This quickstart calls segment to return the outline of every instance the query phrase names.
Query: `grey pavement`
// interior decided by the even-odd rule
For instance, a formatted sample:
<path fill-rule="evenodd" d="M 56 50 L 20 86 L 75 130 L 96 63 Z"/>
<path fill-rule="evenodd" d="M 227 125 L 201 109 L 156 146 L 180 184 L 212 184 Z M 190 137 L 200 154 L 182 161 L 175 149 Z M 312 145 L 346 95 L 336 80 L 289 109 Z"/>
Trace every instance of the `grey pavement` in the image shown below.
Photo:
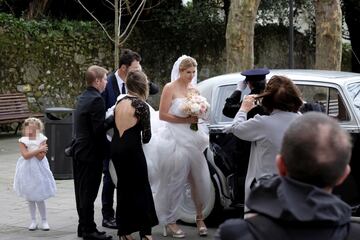
<path fill-rule="evenodd" d="M 48 220 L 50 227 L 50 231 L 44 231 L 38 230 L 29 232 L 28 227 L 30 223 L 30 215 L 26 201 L 16 195 L 12 188 L 14 172 L 17 160 L 20 155 L 19 153 L 17 141 L 20 136 L 8 135 L 1 134 L 0 137 L 0 240 L 40 239 L 45 240 L 52 239 L 81 240 L 76 236 L 77 222 L 78 221 L 76 210 L 73 184 L 73 180 L 56 180 L 57 188 L 57 193 L 55 197 L 46 200 Z M 113 239 L 118 239 L 116 235 L 116 230 L 101 227 L 101 191 L 101 187 L 95 203 L 95 220 L 98 225 L 99 230 L 104 231 L 113 236 Z M 180 226 L 187 234 L 186 239 L 201 239 L 198 235 L 194 226 L 185 226 Z M 171 239 L 171 237 L 162 237 L 162 227 L 156 226 L 153 230 L 153 239 Z M 210 228 L 208 237 L 202 239 L 212 239 L 216 228 Z M 133 236 L 139 239 L 138 234 L 133 234 Z"/>

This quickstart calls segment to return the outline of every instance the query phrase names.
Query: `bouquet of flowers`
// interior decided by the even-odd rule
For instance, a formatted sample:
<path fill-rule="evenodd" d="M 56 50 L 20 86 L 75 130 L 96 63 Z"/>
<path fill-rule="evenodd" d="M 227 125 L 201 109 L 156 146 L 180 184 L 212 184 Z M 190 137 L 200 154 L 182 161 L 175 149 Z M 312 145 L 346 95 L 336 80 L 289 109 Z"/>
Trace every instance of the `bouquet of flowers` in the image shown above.
<path fill-rule="evenodd" d="M 206 119 L 208 116 L 209 108 L 210 110 L 210 105 L 207 101 L 205 97 L 201 96 L 198 90 L 194 88 L 190 88 L 186 97 L 186 99 L 182 106 L 182 108 L 183 112 L 189 116 L 193 116 L 197 117 L 201 119 Z M 197 131 L 198 127 L 197 123 L 193 123 L 189 126 L 192 130 Z"/>

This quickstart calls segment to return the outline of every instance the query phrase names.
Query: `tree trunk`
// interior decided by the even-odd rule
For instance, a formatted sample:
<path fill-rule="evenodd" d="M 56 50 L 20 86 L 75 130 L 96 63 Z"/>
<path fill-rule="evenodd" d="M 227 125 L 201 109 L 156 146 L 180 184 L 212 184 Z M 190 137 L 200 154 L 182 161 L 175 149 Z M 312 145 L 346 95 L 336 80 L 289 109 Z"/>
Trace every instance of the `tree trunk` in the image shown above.
<path fill-rule="evenodd" d="M 340 0 L 315 0 L 316 40 L 316 54 L 315 67 L 316 69 L 333 70 L 341 70 L 342 44 L 342 16 L 340 4 Z"/>
<path fill-rule="evenodd" d="M 34 0 L 30 2 L 29 1 L 29 5 L 28 10 L 26 14 L 26 18 L 29 19 L 35 19 L 43 16 L 48 5 L 48 0 Z"/>
<path fill-rule="evenodd" d="M 247 69 L 253 68 L 254 58 L 254 47 L 253 43 L 254 35 L 254 30 L 256 19 L 257 11 L 261 0 L 233 0 L 231 2 L 226 32 L 226 49 L 227 61 L 226 72 L 234 72 L 241 71 Z"/>
<path fill-rule="evenodd" d="M 350 38 L 352 50 L 352 57 L 351 61 L 352 65 L 352 71 L 360 73 L 360 30 L 359 32 L 360 26 L 360 1 L 358 0 L 345 0 L 343 1 L 345 20 L 348 27 Z"/>

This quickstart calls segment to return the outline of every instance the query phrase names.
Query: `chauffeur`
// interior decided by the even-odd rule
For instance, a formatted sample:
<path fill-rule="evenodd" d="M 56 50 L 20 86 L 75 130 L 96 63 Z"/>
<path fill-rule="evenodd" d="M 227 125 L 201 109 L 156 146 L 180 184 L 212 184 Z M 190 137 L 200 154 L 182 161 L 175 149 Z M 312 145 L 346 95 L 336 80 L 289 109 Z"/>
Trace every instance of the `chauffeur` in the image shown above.
<path fill-rule="evenodd" d="M 252 69 L 241 72 L 241 75 L 246 76 L 245 80 L 239 82 L 236 89 L 230 97 L 226 99 L 226 102 L 223 109 L 223 114 L 230 118 L 234 118 L 239 109 L 240 109 L 242 92 L 248 85 L 251 91 L 250 94 L 259 94 L 264 90 L 266 82 L 266 75 L 269 74 L 269 70 L 266 68 L 259 68 L 257 69 Z M 247 117 L 248 119 L 253 117 L 257 114 L 264 115 L 265 113 L 264 109 L 260 106 L 257 106 L 247 113 Z"/>

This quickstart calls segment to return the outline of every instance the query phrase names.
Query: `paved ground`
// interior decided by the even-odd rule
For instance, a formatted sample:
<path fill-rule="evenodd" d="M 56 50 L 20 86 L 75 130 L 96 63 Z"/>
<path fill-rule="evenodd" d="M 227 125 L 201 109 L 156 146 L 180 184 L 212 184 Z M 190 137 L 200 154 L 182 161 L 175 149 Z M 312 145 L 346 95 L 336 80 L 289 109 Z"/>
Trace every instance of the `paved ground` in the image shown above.
<path fill-rule="evenodd" d="M 45 240 L 52 239 L 66 240 L 81 239 L 76 237 L 77 217 L 75 203 L 73 184 L 73 180 L 56 180 L 58 190 L 56 197 L 51 198 L 46 201 L 48 215 L 48 219 L 51 230 L 47 232 L 39 230 L 31 232 L 27 229 L 30 222 L 30 217 L 26 201 L 16 196 L 12 189 L 13 177 L 16 164 L 19 154 L 17 142 L 19 136 L 7 135 L 0 135 L 0 240 L 41 239 Z M 194 226 L 182 226 L 183 230 L 187 233 L 187 239 L 199 239 Z M 95 217 L 97 225 L 101 223 L 101 210 L 100 193 L 95 203 Z M 161 236 L 161 226 L 156 226 L 153 230 L 153 235 L 154 239 L 169 239 Z M 116 239 L 116 230 L 107 229 L 100 226 L 98 229 L 106 231 Z M 214 233 L 216 229 L 209 229 L 209 236 L 201 239 L 212 239 Z M 134 234 L 137 238 L 139 236 Z"/>

